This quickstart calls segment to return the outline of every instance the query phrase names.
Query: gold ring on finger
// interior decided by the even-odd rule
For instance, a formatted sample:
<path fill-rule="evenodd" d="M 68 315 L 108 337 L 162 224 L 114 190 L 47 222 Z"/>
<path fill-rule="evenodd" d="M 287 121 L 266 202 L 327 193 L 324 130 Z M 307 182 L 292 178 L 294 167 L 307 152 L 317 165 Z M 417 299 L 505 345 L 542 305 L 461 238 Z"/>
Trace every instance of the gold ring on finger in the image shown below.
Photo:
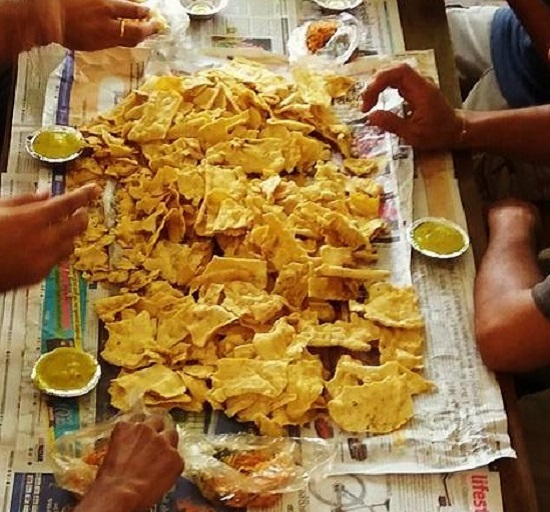
<path fill-rule="evenodd" d="M 120 28 L 119 35 L 120 39 L 123 39 L 125 34 L 125 27 L 126 21 L 127 20 L 124 19 L 120 20 Z"/>

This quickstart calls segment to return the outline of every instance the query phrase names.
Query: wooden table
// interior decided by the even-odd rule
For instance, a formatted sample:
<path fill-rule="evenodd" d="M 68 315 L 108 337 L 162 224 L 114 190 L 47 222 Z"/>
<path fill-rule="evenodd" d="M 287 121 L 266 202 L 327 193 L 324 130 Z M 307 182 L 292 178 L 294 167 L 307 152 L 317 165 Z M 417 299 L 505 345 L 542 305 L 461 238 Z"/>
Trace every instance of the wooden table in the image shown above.
<path fill-rule="evenodd" d="M 434 49 L 438 69 L 441 88 L 452 105 L 457 108 L 461 106 L 461 100 L 452 46 L 450 39 L 443 0 L 398 0 L 401 20 L 407 50 Z M 530 472 L 513 379 L 510 375 L 500 375 L 499 379 L 509 422 L 509 431 L 513 446 L 518 455 L 518 459 L 503 459 L 497 462 L 501 478 L 504 508 L 506 512 L 538 512 L 538 507 L 532 477 Z M 467 221 L 476 263 L 478 263 L 486 247 L 486 233 L 482 210 L 482 202 L 475 183 L 470 155 L 466 153 L 453 154 L 455 168 Z M 417 153 L 417 158 L 422 161 L 423 155 Z"/>

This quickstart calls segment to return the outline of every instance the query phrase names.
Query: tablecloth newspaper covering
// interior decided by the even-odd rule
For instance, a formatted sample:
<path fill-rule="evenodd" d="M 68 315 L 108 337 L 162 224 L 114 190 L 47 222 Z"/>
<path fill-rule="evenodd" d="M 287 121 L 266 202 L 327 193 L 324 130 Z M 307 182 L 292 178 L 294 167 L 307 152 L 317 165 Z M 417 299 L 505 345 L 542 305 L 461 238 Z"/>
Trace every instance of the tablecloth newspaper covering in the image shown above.
<path fill-rule="evenodd" d="M 392 268 L 393 280 L 404 285 L 412 280 L 419 292 L 427 324 L 426 376 L 437 384 L 437 393 L 423 395 L 415 399 L 415 418 L 406 427 L 390 435 L 346 437 L 331 424 L 328 429 L 340 441 L 332 476 L 323 482 L 311 482 L 308 489 L 287 495 L 274 510 L 295 511 L 462 511 L 481 510 L 502 511 L 499 475 L 489 466 L 496 458 L 514 456 L 507 433 L 506 418 L 498 385 L 479 359 L 473 338 L 472 289 L 474 269 L 471 253 L 456 261 L 440 263 L 413 256 L 404 238 L 404 227 L 414 218 L 430 213 L 430 188 L 421 174 L 414 176 L 413 152 L 388 135 L 362 131 L 362 139 L 369 150 L 387 154 L 387 166 L 382 172 L 392 233 L 379 247 L 382 266 Z M 63 433 L 109 417 L 115 412 L 109 407 L 108 382 L 116 370 L 107 368 L 96 392 L 80 399 L 44 398 L 31 386 L 30 369 L 40 353 L 68 343 L 96 353 L 104 335 L 93 312 L 92 303 L 107 292 L 94 286 L 87 286 L 67 264 L 53 270 L 44 283 L 27 291 L 7 292 L 0 301 L 1 327 L 0 370 L 0 483 L 0 499 L 3 511 L 66 511 L 72 502 L 69 494 L 55 487 L 47 455 L 49 443 Z M 26 136 L 42 124 L 76 124 L 111 105 L 141 81 L 146 70 L 159 65 L 149 50 L 141 49 L 74 55 L 48 48 L 20 57 L 8 171 L 2 175 L 2 197 L 48 187 L 56 194 L 64 190 L 63 168 L 43 168 L 23 151 Z M 283 56 L 290 30 L 305 20 L 322 14 L 307 0 L 278 0 L 262 2 L 232 0 L 223 15 L 190 27 L 190 37 L 195 46 L 210 47 L 209 55 L 227 53 L 244 47 L 250 52 L 260 48 Z M 359 50 L 364 55 L 398 54 L 405 49 L 395 0 L 368 0 L 353 12 L 365 27 Z M 431 51 L 390 57 L 370 56 L 348 66 L 346 72 L 366 79 L 373 70 L 396 59 L 405 59 L 436 77 Z M 157 510 L 211 510 L 195 488 L 183 477 Z M 438 158 L 438 179 L 447 183 L 450 192 L 445 199 L 448 216 L 464 225 L 465 221 L 449 155 Z M 181 417 L 187 428 L 216 433 L 234 430 L 236 425 L 219 414 Z M 326 429 L 313 426 L 292 433 L 296 435 L 322 437 Z"/>

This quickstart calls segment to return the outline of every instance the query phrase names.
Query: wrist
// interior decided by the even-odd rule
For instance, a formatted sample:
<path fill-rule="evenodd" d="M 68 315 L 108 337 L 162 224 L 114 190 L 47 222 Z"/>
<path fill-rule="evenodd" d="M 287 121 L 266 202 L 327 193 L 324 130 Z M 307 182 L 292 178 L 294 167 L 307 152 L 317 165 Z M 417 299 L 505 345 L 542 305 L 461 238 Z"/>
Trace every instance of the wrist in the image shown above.
<path fill-rule="evenodd" d="M 37 46 L 46 46 L 52 43 L 62 43 L 63 24 L 61 3 L 57 0 L 26 0 L 27 7 L 26 10 L 28 18 L 26 24 L 30 33 L 29 35 L 30 43 L 29 48 Z"/>
<path fill-rule="evenodd" d="M 456 127 L 455 132 L 456 134 L 454 139 L 453 148 L 456 149 L 463 149 L 468 147 L 469 131 L 470 126 L 469 121 L 467 115 L 465 111 L 460 109 L 455 109 L 455 121 Z"/>
<path fill-rule="evenodd" d="M 139 501 L 139 497 L 136 492 L 129 488 L 121 479 L 111 478 L 103 478 L 100 476 L 92 484 L 88 491 L 75 508 L 73 512 L 120 512 L 121 510 L 125 512 L 132 512 L 136 510 Z"/>

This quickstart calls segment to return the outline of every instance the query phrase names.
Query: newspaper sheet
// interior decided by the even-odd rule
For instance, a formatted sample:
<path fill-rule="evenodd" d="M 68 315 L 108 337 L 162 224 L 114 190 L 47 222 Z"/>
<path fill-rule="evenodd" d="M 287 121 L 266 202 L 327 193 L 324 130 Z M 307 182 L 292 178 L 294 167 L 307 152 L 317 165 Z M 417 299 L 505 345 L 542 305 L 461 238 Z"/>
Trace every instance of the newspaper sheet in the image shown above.
<path fill-rule="evenodd" d="M 471 255 L 456 262 L 438 264 L 412 256 L 412 265 L 403 265 L 411 256 L 402 232 L 412 217 L 412 192 L 414 187 L 414 216 L 441 214 L 465 224 L 449 157 L 422 162 L 413 182 L 412 151 L 386 135 L 380 142 L 388 156 L 384 184 L 398 207 L 392 240 L 380 245 L 386 263 L 394 263 L 394 281 L 413 280 L 420 293 L 424 311 L 429 311 L 426 375 L 438 385 L 438 393 L 417 399 L 415 419 L 409 427 L 389 436 L 343 438 L 337 462 L 330 483 L 312 484 L 307 491 L 288 495 L 275 510 L 397 510 L 432 510 L 436 507 L 451 511 L 481 509 L 484 502 L 490 510 L 501 511 L 499 475 L 487 467 L 459 472 L 455 471 L 481 467 L 502 456 L 514 456 L 506 432 L 506 420 L 497 383 L 480 362 L 472 335 L 472 286 L 474 271 Z M 4 510 L 61 510 L 70 500 L 68 495 L 53 486 L 47 455 L 49 443 L 59 435 L 113 415 L 106 389 L 110 375 L 108 370 L 96 393 L 79 400 L 44 399 L 30 384 L 30 368 L 40 353 L 63 344 L 73 344 L 96 353 L 104 337 L 90 306 L 106 291 L 83 283 L 68 265 L 55 269 L 41 286 L 3 295 L 1 304 L 3 345 L 0 354 L 0 369 L 4 385 L 0 407 L 0 480 L 8 483 L 0 492 Z M 90 58 L 83 55 L 65 57 L 55 51 L 43 51 L 21 57 L 8 171 L 2 178 L 2 194 L 6 196 L 47 186 L 56 194 L 64 191 L 63 169 L 44 169 L 22 151 L 27 134 L 45 123 L 75 124 L 110 106 L 140 81 L 150 56 L 146 50 L 110 52 Z M 223 16 L 191 27 L 192 40 L 203 47 L 222 48 L 258 47 L 283 54 L 289 30 L 309 18 L 321 15 L 310 1 L 251 2 L 234 0 Z M 364 54 L 402 52 L 403 42 L 395 0 L 368 0 L 354 14 L 365 23 Z M 187 506 L 202 504 L 199 494 L 183 479 L 159 510 L 188 510 Z M 233 428 L 224 417 L 195 418 L 187 416 L 181 419 L 201 430 L 218 432 Z M 349 73 L 364 77 L 389 60 L 376 57 L 348 68 Z M 431 55 L 414 54 L 401 57 L 418 63 L 424 72 L 436 75 Z M 326 436 L 326 425 L 313 425 L 300 435 Z M 81 68 L 86 70 L 86 81 L 77 80 Z M 339 436 L 332 425 L 330 435 Z"/>

